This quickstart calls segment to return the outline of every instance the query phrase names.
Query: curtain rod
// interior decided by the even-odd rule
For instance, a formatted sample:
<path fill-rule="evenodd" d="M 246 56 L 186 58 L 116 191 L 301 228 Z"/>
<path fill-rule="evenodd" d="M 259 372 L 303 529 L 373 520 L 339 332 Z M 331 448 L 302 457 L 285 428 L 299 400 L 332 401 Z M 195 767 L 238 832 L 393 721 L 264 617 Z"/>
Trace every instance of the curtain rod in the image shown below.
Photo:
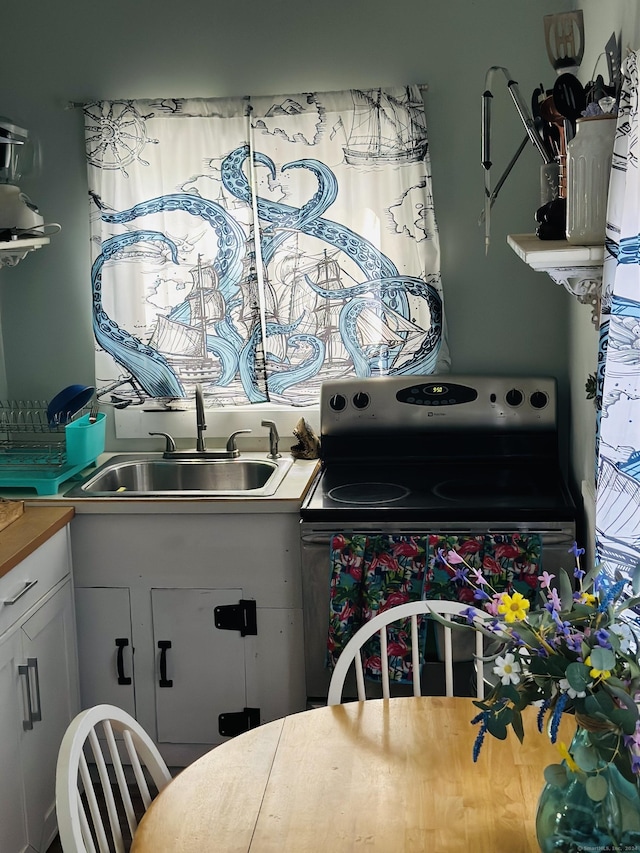
<path fill-rule="evenodd" d="M 68 101 L 63 109 L 67 110 L 83 108 L 92 103 L 100 102 L 98 100 L 110 100 L 105 98 L 96 100 L 95 99 L 82 102 L 78 101 Z M 201 98 L 177 98 L 174 100 L 215 100 L 235 97 L 239 97 L 244 100 L 251 100 L 251 95 L 243 96 L 217 96 Z M 417 88 L 422 92 L 428 91 L 428 84 L 418 84 Z M 135 99 L 130 100 L 156 100 L 153 98 L 145 98 Z M 269 95 L 256 95 L 253 97 L 269 97 Z M 386 87 L 371 87 L 374 88 L 387 88 Z M 351 88 L 358 88 L 356 87 L 348 87 Z"/>

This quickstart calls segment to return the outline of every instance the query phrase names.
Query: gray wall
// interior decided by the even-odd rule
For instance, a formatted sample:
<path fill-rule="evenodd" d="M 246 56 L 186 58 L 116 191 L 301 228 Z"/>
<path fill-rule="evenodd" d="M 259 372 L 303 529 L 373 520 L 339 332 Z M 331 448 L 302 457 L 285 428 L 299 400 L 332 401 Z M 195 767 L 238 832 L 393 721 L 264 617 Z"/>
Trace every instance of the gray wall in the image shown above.
<path fill-rule="evenodd" d="M 248 93 L 279 93 L 415 82 L 430 84 L 426 97 L 434 177 L 434 194 L 442 248 L 442 269 L 453 369 L 555 374 L 567 388 L 567 299 L 547 278 L 526 269 L 504 242 L 508 232 L 532 232 L 538 199 L 538 156 L 531 145 L 524 152 L 494 205 L 490 254 L 486 258 L 478 218 L 483 206 L 483 175 L 480 163 L 480 100 L 486 71 L 492 64 L 508 66 L 527 101 L 541 79 L 550 85 L 553 73 L 545 53 L 542 16 L 562 6 L 557 2 L 515 3 L 511 0 L 451 0 L 447 2 L 362 0 L 307 4 L 289 1 L 216 3 L 209 0 L 184 0 L 180 3 L 59 0 L 55 3 L 9 4 L 3 11 L 3 47 L 0 57 L 0 79 L 4 80 L 0 114 L 19 119 L 39 136 L 44 148 L 45 170 L 37 180 L 22 180 L 22 187 L 39 206 L 46 219 L 63 225 L 50 246 L 28 257 L 17 268 L 0 270 L 0 307 L 8 388 L 11 396 L 50 396 L 66 383 L 93 381 L 93 339 L 90 324 L 88 213 L 81 110 L 65 110 L 66 102 L 108 98 L 172 96 L 218 96 Z M 495 182 L 524 134 L 502 80 L 496 80 Z"/>

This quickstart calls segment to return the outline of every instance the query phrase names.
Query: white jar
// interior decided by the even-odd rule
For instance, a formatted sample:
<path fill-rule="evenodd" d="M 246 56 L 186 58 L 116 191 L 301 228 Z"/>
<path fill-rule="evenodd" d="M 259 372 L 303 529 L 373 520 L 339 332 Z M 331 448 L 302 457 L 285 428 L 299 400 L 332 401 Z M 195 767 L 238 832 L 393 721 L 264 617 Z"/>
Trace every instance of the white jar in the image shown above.
<path fill-rule="evenodd" d="M 567 145 L 566 167 L 567 173 L 567 213 L 566 236 L 568 243 L 575 245 L 604 245 L 605 237 L 607 203 L 616 121 L 615 115 L 606 114 L 578 119 L 576 123 L 576 135 Z"/>

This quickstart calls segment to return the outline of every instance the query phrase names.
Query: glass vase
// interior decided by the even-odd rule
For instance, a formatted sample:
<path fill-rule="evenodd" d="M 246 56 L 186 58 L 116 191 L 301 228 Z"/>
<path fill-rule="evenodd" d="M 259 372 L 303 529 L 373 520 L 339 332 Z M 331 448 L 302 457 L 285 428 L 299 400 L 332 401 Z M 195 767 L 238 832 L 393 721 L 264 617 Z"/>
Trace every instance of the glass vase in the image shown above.
<path fill-rule="evenodd" d="M 584 853 L 588 851 L 640 851 L 640 797 L 637 786 L 625 778 L 615 765 L 602 762 L 591 773 L 572 772 L 563 760 L 562 765 L 566 770 L 566 780 L 564 784 L 546 783 L 539 799 L 536 820 L 536 832 L 541 853 Z M 586 780 L 597 775 L 606 780 L 606 794 L 599 800 L 592 799 L 587 793 Z M 568 751 L 574 756 L 577 749 L 588 744 L 588 731 L 579 727 Z"/>

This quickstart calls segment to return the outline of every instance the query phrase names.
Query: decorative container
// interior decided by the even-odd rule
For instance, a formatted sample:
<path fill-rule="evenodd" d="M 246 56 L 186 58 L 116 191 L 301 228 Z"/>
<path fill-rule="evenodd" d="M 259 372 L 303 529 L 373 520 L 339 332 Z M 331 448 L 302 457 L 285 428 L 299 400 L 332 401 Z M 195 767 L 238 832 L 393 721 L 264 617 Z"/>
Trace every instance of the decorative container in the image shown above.
<path fill-rule="evenodd" d="M 536 821 L 537 840 L 542 853 L 582 853 L 586 851 L 640 851 L 640 797 L 637 785 L 626 779 L 613 763 L 606 764 L 601 760 L 587 772 L 569 768 L 564 760 L 560 766 L 552 766 L 556 780 L 545 784 L 539 800 Z M 579 726 L 568 751 L 580 761 L 580 750 L 589 747 L 589 732 Z"/>
<path fill-rule="evenodd" d="M 610 113 L 576 120 L 576 136 L 567 144 L 566 167 L 567 187 L 566 191 L 567 205 L 566 239 L 572 245 L 603 245 L 605 238 L 607 203 L 616 121 L 616 117 Z"/>

